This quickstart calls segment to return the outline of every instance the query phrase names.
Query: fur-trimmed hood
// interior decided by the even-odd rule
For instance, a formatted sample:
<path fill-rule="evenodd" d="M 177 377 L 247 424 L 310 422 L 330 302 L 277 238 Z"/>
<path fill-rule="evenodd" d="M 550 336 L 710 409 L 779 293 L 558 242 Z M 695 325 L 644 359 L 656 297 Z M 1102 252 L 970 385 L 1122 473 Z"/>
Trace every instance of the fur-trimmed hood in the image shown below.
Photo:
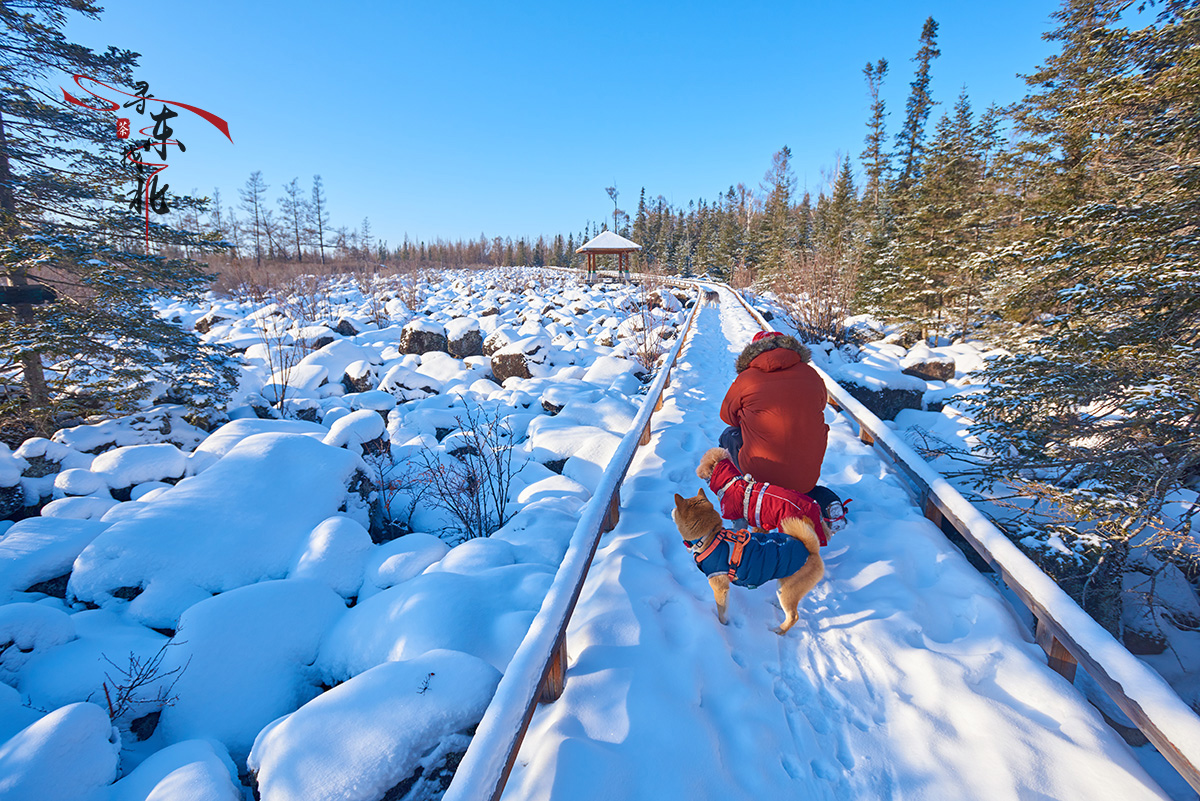
<path fill-rule="evenodd" d="M 807 363 L 811 361 L 811 353 L 809 348 L 790 335 L 782 335 L 765 337 L 757 341 L 753 341 L 747 345 L 737 359 L 736 364 L 736 370 L 739 374 L 748 368 L 753 360 L 760 355 L 770 350 L 781 348 L 793 351 L 799 355 L 802 362 Z"/>

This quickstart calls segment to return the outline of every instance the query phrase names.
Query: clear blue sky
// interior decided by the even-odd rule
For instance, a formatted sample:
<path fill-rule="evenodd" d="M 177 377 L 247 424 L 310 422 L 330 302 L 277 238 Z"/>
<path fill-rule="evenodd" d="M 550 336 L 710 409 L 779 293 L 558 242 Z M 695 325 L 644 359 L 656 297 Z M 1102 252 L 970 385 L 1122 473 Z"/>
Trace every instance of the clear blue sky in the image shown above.
<path fill-rule="evenodd" d="M 791 146 L 797 180 L 816 193 L 842 153 L 856 158 L 863 146 L 868 102 L 862 68 L 869 61 L 887 58 L 891 68 L 884 89 L 890 138 L 901 125 L 922 23 L 930 14 L 938 21 L 941 56 L 933 65 L 934 122 L 966 85 L 975 110 L 1018 100 L 1026 88 L 1016 74 L 1033 70 L 1053 49 L 1041 39 L 1058 4 L 1049 0 L 886 2 L 541 2 L 365 2 L 340 5 L 292 0 L 173 0 L 155 3 L 99 0 L 106 8 L 99 21 L 72 21 L 67 35 L 94 48 L 115 45 L 142 53 L 138 75 L 156 95 L 205 108 L 229 121 L 233 145 L 197 117 L 180 116 L 174 133 L 189 149 L 169 155 L 171 192 L 219 188 L 228 205 L 253 170 L 262 170 L 272 202 L 288 180 L 298 176 L 307 197 L 314 174 L 322 174 L 334 223 L 354 228 L 369 216 L 374 234 L 395 246 L 404 238 L 465 238 L 578 232 L 588 220 L 612 219 L 605 187 L 616 183 L 621 208 L 633 215 L 641 186 L 677 205 L 714 196 L 740 181 L 756 188 L 780 146 Z"/>

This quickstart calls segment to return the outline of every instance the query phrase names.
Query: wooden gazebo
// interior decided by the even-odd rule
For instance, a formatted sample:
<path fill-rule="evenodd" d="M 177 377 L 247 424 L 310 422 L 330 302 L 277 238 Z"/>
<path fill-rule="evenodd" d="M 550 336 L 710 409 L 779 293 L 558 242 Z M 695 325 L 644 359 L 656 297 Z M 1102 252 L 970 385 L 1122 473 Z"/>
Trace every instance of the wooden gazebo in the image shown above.
<path fill-rule="evenodd" d="M 618 255 L 618 273 L 628 277 L 629 269 L 629 254 L 641 250 L 641 246 L 611 231 L 603 231 L 575 251 L 579 253 L 586 253 L 588 278 L 590 279 L 596 271 L 596 255 L 613 254 Z"/>

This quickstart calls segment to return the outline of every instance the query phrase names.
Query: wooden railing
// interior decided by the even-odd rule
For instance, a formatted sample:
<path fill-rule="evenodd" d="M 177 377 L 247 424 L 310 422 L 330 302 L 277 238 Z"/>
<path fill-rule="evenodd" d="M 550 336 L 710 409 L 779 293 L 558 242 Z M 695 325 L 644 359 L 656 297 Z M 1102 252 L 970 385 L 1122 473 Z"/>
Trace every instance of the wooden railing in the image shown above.
<path fill-rule="evenodd" d="M 894 432 L 833 379 L 814 365 L 827 387 L 831 404 L 858 425 L 860 439 L 884 453 L 914 489 L 926 516 L 940 526 L 949 525 L 989 564 L 1036 618 L 1035 641 L 1046 651 L 1050 667 L 1072 682 L 1079 664 L 1096 682 L 1192 787 L 1200 793 L 1200 718 L 1157 672 L 1136 657 L 1090 616 L 1005 535 Z M 775 330 L 737 291 L 733 293 L 764 330 Z"/>
<path fill-rule="evenodd" d="M 678 338 L 646 395 L 639 412 L 609 462 L 590 501 L 584 507 L 560 567 L 540 609 L 509 664 L 445 795 L 443 801 L 483 801 L 500 797 L 537 703 L 555 700 L 563 693 L 566 675 L 566 630 L 602 534 L 613 529 L 619 520 L 620 486 L 639 446 L 650 442 L 652 413 L 662 408 L 662 396 L 679 353 L 690 333 L 695 316 L 703 304 L 699 292 Z"/>

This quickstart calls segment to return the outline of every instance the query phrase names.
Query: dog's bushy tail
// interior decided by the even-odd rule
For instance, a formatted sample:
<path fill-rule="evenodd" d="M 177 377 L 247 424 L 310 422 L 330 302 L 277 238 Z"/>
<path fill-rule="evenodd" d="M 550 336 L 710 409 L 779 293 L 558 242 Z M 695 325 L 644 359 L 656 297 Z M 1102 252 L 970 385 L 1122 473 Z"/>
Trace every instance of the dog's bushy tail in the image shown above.
<path fill-rule="evenodd" d="M 716 447 L 708 449 L 702 457 L 696 473 L 699 478 L 706 481 L 710 479 L 717 463 L 724 459 L 730 458 L 730 453 L 724 448 Z"/>
<path fill-rule="evenodd" d="M 812 556 L 819 556 L 820 544 L 818 538 L 809 521 L 803 518 L 789 517 L 780 521 L 780 530 L 785 534 L 803 543 Z"/>

